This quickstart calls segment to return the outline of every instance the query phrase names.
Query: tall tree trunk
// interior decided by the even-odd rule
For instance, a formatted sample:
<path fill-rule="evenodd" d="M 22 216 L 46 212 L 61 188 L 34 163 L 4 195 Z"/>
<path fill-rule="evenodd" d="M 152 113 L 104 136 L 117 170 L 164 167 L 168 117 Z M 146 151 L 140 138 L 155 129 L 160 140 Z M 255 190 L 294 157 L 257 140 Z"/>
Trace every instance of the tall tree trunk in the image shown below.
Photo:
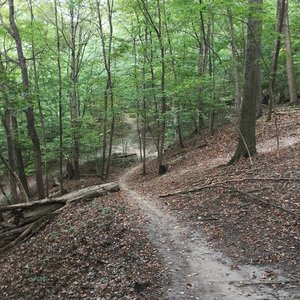
<path fill-rule="evenodd" d="M 172 104 L 173 118 L 173 122 L 175 130 L 175 140 L 179 145 L 182 148 L 184 148 L 180 118 L 180 113 L 179 113 L 176 101 L 176 96 L 175 94 L 173 100 Z M 165 0 L 163 0 L 163 4 L 164 22 L 165 30 L 171 58 L 171 63 L 174 79 L 176 86 L 178 83 L 178 78 L 177 74 L 175 57 L 173 51 L 173 47 L 169 30 L 168 26 L 166 13 L 165 8 Z"/>
<path fill-rule="evenodd" d="M 293 54 L 291 38 L 290 30 L 289 26 L 288 9 L 288 0 L 285 0 L 284 18 L 283 25 L 283 30 L 285 39 L 286 57 L 287 74 L 288 80 L 289 91 L 290 99 L 290 103 L 297 104 L 299 104 L 299 100 L 297 94 L 297 87 L 295 69 L 293 59 Z"/>
<path fill-rule="evenodd" d="M 16 158 L 16 167 L 18 175 L 26 193 L 29 198 L 30 194 L 27 178 L 25 172 L 25 168 L 23 160 L 22 151 L 20 146 L 19 145 L 19 137 L 18 122 L 16 116 L 12 114 L 11 116 L 13 137 L 13 141 L 14 151 Z"/>
<path fill-rule="evenodd" d="M 256 137 L 255 133 L 256 125 L 256 101 L 259 96 L 258 94 L 260 83 L 258 74 L 261 72 L 259 61 L 260 57 L 260 51 L 262 26 L 262 22 L 258 14 L 260 14 L 262 5 L 262 0 L 249 0 L 250 15 L 248 21 L 247 37 L 246 54 L 244 72 L 244 81 L 243 100 L 241 109 L 239 129 L 239 140 L 237 148 L 229 164 L 234 164 L 244 157 L 250 157 L 256 153 Z"/>
<path fill-rule="evenodd" d="M 100 1 L 96 0 L 97 13 L 102 51 L 106 73 L 106 85 L 104 95 L 104 114 L 103 135 L 102 152 L 102 156 L 101 177 L 107 179 L 109 172 L 113 141 L 114 129 L 115 124 L 114 101 L 113 87 L 111 67 L 112 39 L 113 37 L 113 31 L 112 16 L 113 12 L 114 0 L 107 0 L 106 3 L 108 12 L 109 30 L 108 45 L 106 45 L 106 40 L 104 31 L 103 26 L 103 20 L 100 5 Z M 110 108 L 112 115 L 110 126 L 110 134 L 108 146 L 108 154 L 106 152 L 107 144 L 107 140 L 108 106 L 110 101 Z M 106 160 L 106 153 L 108 155 Z"/>
<path fill-rule="evenodd" d="M 54 0 L 55 10 L 55 18 L 56 36 L 57 58 L 58 80 L 58 96 L 59 118 L 59 174 L 60 192 L 61 196 L 64 192 L 63 179 L 63 124 L 62 95 L 62 81 L 61 60 L 61 52 L 60 39 L 58 19 L 58 13 L 57 0 Z"/>
<path fill-rule="evenodd" d="M 71 110 L 71 116 L 72 138 L 72 162 L 74 170 L 74 179 L 79 179 L 80 177 L 79 161 L 80 151 L 79 142 L 80 144 L 79 124 L 78 101 L 78 93 L 77 89 L 78 81 L 78 72 L 76 62 L 77 59 L 76 54 L 76 36 L 78 24 L 79 20 L 78 21 L 78 16 L 75 17 L 74 5 L 72 3 L 70 6 L 71 27 L 70 38 L 71 62 L 71 70 L 70 74 L 71 86 L 70 102 Z"/>
<path fill-rule="evenodd" d="M 5 130 L 7 144 L 8 160 L 9 165 L 11 169 L 15 171 L 16 170 L 14 152 L 13 141 L 11 123 L 11 113 L 9 108 L 5 108 L 4 110 L 4 114 L 2 118 L 2 122 Z M 17 203 L 18 203 L 17 191 L 17 187 L 16 183 L 15 178 L 13 174 L 9 173 L 9 183 L 11 199 L 10 199 L 12 204 Z"/>
<path fill-rule="evenodd" d="M 12 129 L 11 118 L 11 103 L 9 103 L 8 99 L 4 96 L 5 97 L 4 102 L 4 107 L 3 111 L 2 122 L 5 132 L 7 145 L 8 161 L 9 164 L 11 169 L 15 171 L 16 169 L 15 163 L 14 146 L 14 142 Z M 9 184 L 11 199 L 10 199 L 12 203 L 16 203 L 17 201 L 17 188 L 15 180 L 13 174 L 9 173 Z M 1 80 L 5 81 L 8 79 L 6 75 L 6 72 L 3 64 L 1 54 L 0 57 L 0 76 Z"/>
<path fill-rule="evenodd" d="M 109 94 L 111 115 L 112 115 L 110 123 L 110 134 L 108 152 L 108 158 L 106 162 L 106 179 L 108 179 L 109 174 L 110 170 L 110 166 L 112 150 L 114 134 L 115 122 L 114 99 L 113 81 L 112 77 L 111 62 L 112 48 L 113 30 L 113 26 L 112 19 L 114 4 L 114 0 L 107 0 L 108 17 L 109 29 L 109 33 L 108 46 L 106 58 L 107 60 L 106 64 L 107 80 L 107 91 Z"/>
<path fill-rule="evenodd" d="M 236 39 L 234 27 L 233 23 L 233 19 L 232 12 L 230 6 L 229 8 L 228 6 L 227 11 L 229 22 L 231 40 L 230 43 L 231 43 L 232 61 L 232 67 L 233 83 L 234 87 L 235 103 L 235 108 L 238 115 L 240 113 L 241 103 L 241 94 L 239 73 L 237 60 L 238 58 L 238 53 Z"/>
<path fill-rule="evenodd" d="M 35 97 L 37 100 L 39 113 L 41 128 L 42 126 L 42 139 L 44 147 L 45 152 L 47 153 L 47 144 L 45 138 L 45 125 L 42 106 L 41 102 L 40 93 L 39 81 L 38 74 L 36 58 L 36 54 L 35 47 L 33 32 L 31 38 L 31 44 L 33 68 L 34 82 L 34 87 Z M 44 163 L 45 185 L 45 189 L 46 196 L 48 199 L 49 193 L 48 172 L 47 159 L 45 159 Z M 34 18 L 33 8 L 32 4 L 32 0 L 29 0 L 30 11 L 31 19 L 31 30 L 33 30 Z"/>
<path fill-rule="evenodd" d="M 35 173 L 37 190 L 39 199 L 44 199 L 45 195 L 43 180 L 42 162 L 40 144 L 39 138 L 35 126 L 35 121 L 31 97 L 30 92 L 28 74 L 25 56 L 24 57 L 21 38 L 17 27 L 15 21 L 14 0 L 9 0 L 9 18 L 11 29 L 7 28 L 14 40 L 16 45 L 19 63 L 21 70 L 22 79 L 23 87 L 23 97 L 27 104 L 27 108 L 24 110 L 27 120 L 27 128 L 28 134 L 31 139 L 33 145 L 33 149 L 35 165 Z"/>
<path fill-rule="evenodd" d="M 268 110 L 267 121 L 271 120 L 272 113 L 274 105 L 274 97 L 273 97 L 276 80 L 277 69 L 278 65 L 278 60 L 281 42 L 281 34 L 283 30 L 284 11 L 285 9 L 285 0 L 278 0 L 277 3 L 277 18 L 276 31 L 278 34 L 277 38 L 274 45 L 274 49 L 272 59 L 272 63 L 270 72 L 269 93 L 270 97 L 269 102 L 269 106 Z"/>
<path fill-rule="evenodd" d="M 165 141 L 166 123 L 167 101 L 166 93 L 165 88 L 166 67 L 165 54 L 164 31 L 162 11 L 163 4 L 161 4 L 161 0 L 156 0 L 157 18 L 157 23 L 153 18 L 149 10 L 148 4 L 146 0 L 139 0 L 138 2 L 140 9 L 148 23 L 154 31 L 156 35 L 158 41 L 160 53 L 160 65 L 161 69 L 160 86 L 160 110 L 156 108 L 157 112 L 159 112 L 159 118 L 161 119 L 157 134 L 157 142 L 158 158 L 157 156 L 158 164 L 158 172 L 160 172 L 160 166 L 163 165 L 163 157 Z"/>
<path fill-rule="evenodd" d="M 202 10 L 199 10 L 199 25 L 194 28 L 194 33 L 196 37 L 198 49 L 198 74 L 200 78 L 205 75 L 208 63 L 209 51 L 209 44 L 207 38 L 207 34 L 206 32 L 204 18 Z M 202 101 L 203 97 L 203 89 L 200 84 L 198 90 L 198 98 L 199 96 L 197 111 L 197 116 L 196 125 L 197 123 L 196 131 L 199 135 L 205 126 L 203 114 L 203 105 Z M 198 1 L 200 7 L 202 4 L 202 0 Z"/>

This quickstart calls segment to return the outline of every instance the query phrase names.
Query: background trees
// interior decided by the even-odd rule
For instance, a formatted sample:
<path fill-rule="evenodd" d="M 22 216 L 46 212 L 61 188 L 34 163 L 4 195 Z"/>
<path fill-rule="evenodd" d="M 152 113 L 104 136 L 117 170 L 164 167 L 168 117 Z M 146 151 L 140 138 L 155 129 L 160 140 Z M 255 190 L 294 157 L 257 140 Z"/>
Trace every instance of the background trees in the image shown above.
<path fill-rule="evenodd" d="M 213 134 L 213 127 L 241 113 L 241 121 L 252 115 L 253 106 L 240 110 L 242 93 L 245 104 L 248 96 L 244 89 L 250 91 L 254 83 L 248 83 L 250 72 L 243 73 L 244 65 L 251 70 L 249 58 L 249 40 L 252 35 L 247 23 L 249 12 L 248 0 L 234 1 L 210 0 L 185 1 L 173 0 L 132 0 L 105 1 L 81 0 L 59 1 L 11 0 L 1 5 L 0 49 L 1 59 L 1 89 L 0 96 L 3 125 L 0 131 L 2 140 L 1 151 L 16 173 L 28 194 L 25 174 L 35 173 L 40 198 L 45 195 L 43 175 L 60 165 L 60 178 L 62 192 L 63 161 L 67 161 L 75 177 L 80 178 L 79 163 L 87 157 L 102 156 L 98 170 L 103 179 L 110 173 L 110 159 L 113 148 L 123 143 L 130 126 L 128 118 L 135 120 L 138 134 L 134 142 L 139 143 L 141 158 L 145 161 L 149 144 L 156 145 L 158 166 L 163 164 L 163 153 L 166 147 L 174 142 L 184 147 L 184 138 L 197 133 L 210 125 Z M 286 1 L 281 43 L 278 55 L 278 67 L 274 89 L 274 101 L 288 101 L 297 104 L 297 75 L 299 71 L 299 34 L 300 22 L 297 17 L 298 1 Z M 261 9 L 253 16 L 265 25 L 261 33 L 262 47 L 255 57 L 256 67 L 262 67 L 262 77 L 257 83 L 257 89 L 268 89 L 271 72 L 273 45 L 278 36 L 275 26 L 277 22 L 277 2 L 265 0 Z M 261 94 L 251 96 L 260 106 Z M 258 49 L 259 39 L 255 39 L 253 49 Z M 247 130 L 241 133 L 244 140 L 247 135 Z M 2 164 L 2 173 L 7 172 Z"/>

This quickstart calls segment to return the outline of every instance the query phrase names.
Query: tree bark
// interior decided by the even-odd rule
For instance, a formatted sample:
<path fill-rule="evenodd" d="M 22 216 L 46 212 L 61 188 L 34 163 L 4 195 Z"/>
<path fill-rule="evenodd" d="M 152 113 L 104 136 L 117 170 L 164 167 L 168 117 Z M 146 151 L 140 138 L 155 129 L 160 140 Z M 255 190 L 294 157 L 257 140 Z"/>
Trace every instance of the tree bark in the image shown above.
<path fill-rule="evenodd" d="M 31 40 L 31 44 L 33 68 L 34 84 L 34 95 L 37 100 L 40 120 L 40 124 L 42 129 L 42 139 L 44 147 L 45 152 L 47 153 L 47 144 L 45 138 L 45 125 L 42 106 L 41 102 L 39 82 L 37 64 L 34 37 L 32 33 Z M 47 159 L 45 159 L 44 163 L 45 185 L 45 190 L 46 196 L 47 198 L 49 194 L 48 177 L 48 172 Z M 33 31 L 34 17 L 33 8 L 32 4 L 32 0 L 29 0 L 30 11 L 31 19 L 31 25 Z"/>
<path fill-rule="evenodd" d="M 241 97 L 240 82 L 238 66 L 237 60 L 238 56 L 238 53 L 236 39 L 234 27 L 233 20 L 232 12 L 230 6 L 229 8 L 228 6 L 227 11 L 229 22 L 231 41 L 232 63 L 232 71 L 234 88 L 235 102 L 235 106 L 237 114 L 241 113 L 240 112 L 241 104 Z"/>
<path fill-rule="evenodd" d="M 72 161 L 74 169 L 74 179 L 79 179 L 80 177 L 79 161 L 80 151 L 79 142 L 80 144 L 79 124 L 78 101 L 78 93 L 77 89 L 78 81 L 78 72 L 76 62 L 77 58 L 76 57 L 76 36 L 78 25 L 78 16 L 75 16 L 74 4 L 70 4 L 71 31 L 70 34 L 71 66 L 70 80 L 71 82 L 71 93 L 70 97 L 71 115 L 72 139 Z"/>
<path fill-rule="evenodd" d="M 232 158 L 229 162 L 229 164 L 234 164 L 244 157 L 250 157 L 256 153 L 256 137 L 255 133 L 256 123 L 256 102 L 258 97 L 261 97 L 258 93 L 260 84 L 259 75 L 261 71 L 259 63 L 262 26 L 262 22 L 260 18 L 255 16 L 261 12 L 262 0 L 249 0 L 250 15 L 248 21 L 247 37 L 246 54 L 244 72 L 244 80 L 243 101 L 241 109 L 239 128 L 239 139 L 237 148 Z"/>
<path fill-rule="evenodd" d="M 62 196 L 64 192 L 63 177 L 63 119 L 62 98 L 62 81 L 61 60 L 61 50 L 60 39 L 58 19 L 58 13 L 57 0 L 54 0 L 55 12 L 55 18 L 56 36 L 57 58 L 58 81 L 58 96 L 59 118 L 59 174 L 60 192 Z"/>
<path fill-rule="evenodd" d="M 159 112 L 159 117 L 161 120 L 159 123 L 157 134 L 157 148 L 158 156 L 157 154 L 158 168 L 158 174 L 160 168 L 163 164 L 163 157 L 165 141 L 166 123 L 167 101 L 165 86 L 166 69 L 165 52 L 164 33 L 165 29 L 163 25 L 163 21 L 162 10 L 163 5 L 160 0 L 156 0 L 157 18 L 157 22 L 155 22 L 149 10 L 147 1 L 143 0 L 138 0 L 139 6 L 147 22 L 155 32 L 158 41 L 160 53 L 160 65 L 161 69 L 160 84 L 160 94 L 161 92 L 160 100 L 160 104 L 157 105 L 156 111 Z M 160 105 L 160 109 L 158 108 Z"/>
<path fill-rule="evenodd" d="M 288 0 L 285 0 L 284 18 L 283 23 L 283 30 L 285 39 L 286 57 L 287 74 L 290 98 L 290 103 L 297 104 L 299 104 L 299 101 L 297 93 L 297 87 L 295 69 L 293 58 L 293 54 L 291 38 L 290 30 L 289 26 L 288 9 Z"/>
<path fill-rule="evenodd" d="M 272 113 L 274 105 L 274 97 L 273 97 L 276 80 L 277 71 L 278 65 L 278 60 L 281 42 L 281 34 L 283 30 L 283 25 L 285 5 L 285 0 L 278 0 L 277 5 L 277 18 L 276 31 L 278 34 L 277 38 L 275 42 L 273 54 L 272 59 L 272 63 L 270 72 L 269 93 L 270 98 L 269 99 L 269 105 L 268 110 L 267 121 L 271 120 Z"/>
<path fill-rule="evenodd" d="M 19 63 L 21 71 L 23 87 L 23 95 L 24 99 L 27 103 L 27 107 L 24 111 L 27 119 L 27 127 L 28 135 L 31 139 L 33 145 L 33 149 L 35 164 L 35 173 L 38 196 L 41 200 L 45 195 L 43 180 L 42 162 L 39 138 L 35 126 L 35 121 L 32 104 L 32 101 L 30 93 L 28 74 L 25 56 L 24 55 L 22 45 L 22 41 L 15 21 L 14 0 L 9 0 L 9 18 L 11 29 L 12 30 L 8 29 L 8 31 L 14 39 L 16 45 Z"/>
<path fill-rule="evenodd" d="M 16 170 L 14 154 L 13 139 L 12 135 L 11 120 L 11 113 L 9 108 L 5 108 L 4 110 L 4 114 L 2 118 L 3 128 L 4 126 L 5 131 L 7 144 L 8 160 L 9 165 L 11 169 L 15 171 Z M 13 174 L 9 173 L 9 180 L 10 194 L 11 196 L 10 201 L 13 203 L 11 204 L 18 203 L 17 191 L 17 187 L 16 183 L 15 178 Z"/>
<path fill-rule="evenodd" d="M 20 146 L 19 145 L 19 137 L 18 122 L 16 116 L 12 114 L 11 116 L 12 126 L 12 132 L 14 151 L 16 159 L 16 166 L 17 172 L 23 187 L 28 197 L 30 196 L 29 186 L 28 185 L 28 181 L 25 172 L 25 168 L 23 160 L 22 151 Z"/>

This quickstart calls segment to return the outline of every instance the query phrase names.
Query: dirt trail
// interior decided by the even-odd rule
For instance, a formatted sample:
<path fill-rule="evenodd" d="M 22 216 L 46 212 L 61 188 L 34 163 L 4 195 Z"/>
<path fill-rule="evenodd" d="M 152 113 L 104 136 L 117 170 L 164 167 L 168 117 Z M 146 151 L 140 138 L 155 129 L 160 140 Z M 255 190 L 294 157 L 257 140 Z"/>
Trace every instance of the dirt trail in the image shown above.
<path fill-rule="evenodd" d="M 270 288 L 266 285 L 251 285 L 258 281 L 253 278 L 261 278 L 263 273 L 263 269 L 252 266 L 239 266 L 239 270 L 232 270 L 230 261 L 209 247 L 201 233 L 195 231 L 179 223 L 176 218 L 154 204 L 153 199 L 149 199 L 128 187 L 126 181 L 136 169 L 136 167 L 125 174 L 120 180 L 120 186 L 126 193 L 128 198 L 132 203 L 136 203 L 142 210 L 146 218 L 150 238 L 157 249 L 165 264 L 167 276 L 170 282 L 166 292 L 166 299 L 199 299 L 204 300 L 227 299 L 237 299 L 241 300 L 246 299 L 262 299 L 266 300 L 281 299 L 299 299 L 282 290 L 275 290 Z M 246 283 L 250 283 L 249 287 L 238 287 L 242 282 Z M 277 278 L 277 280 L 285 280 L 282 278 Z"/>
<path fill-rule="evenodd" d="M 139 167 L 132 169 L 120 178 L 120 186 L 126 193 L 129 201 L 138 205 L 145 215 L 151 240 L 157 249 L 166 266 L 166 274 L 169 280 L 165 297 L 170 300 L 191 299 L 211 300 L 224 299 L 232 300 L 234 299 L 241 300 L 245 299 L 252 300 L 260 300 L 258 299 L 271 300 L 300 299 L 300 296 L 290 291 L 282 289 L 273 289 L 267 284 L 259 284 L 258 278 L 262 278 L 265 269 L 254 266 L 241 266 L 237 269 L 232 268 L 232 262 L 217 252 L 207 245 L 204 235 L 182 224 L 165 210 L 156 205 L 154 199 L 149 199 L 129 187 L 126 182 L 130 177 Z M 260 142 L 257 146 L 259 152 L 263 153 L 276 150 L 276 139 Z M 212 167 L 228 161 L 229 157 L 224 156 L 203 162 L 195 167 L 199 169 L 202 166 L 208 166 Z M 280 147 L 285 147 L 293 144 L 299 142 L 299 131 L 295 137 L 282 137 L 280 140 Z M 289 280 L 279 276 L 275 281 L 284 282 Z"/>

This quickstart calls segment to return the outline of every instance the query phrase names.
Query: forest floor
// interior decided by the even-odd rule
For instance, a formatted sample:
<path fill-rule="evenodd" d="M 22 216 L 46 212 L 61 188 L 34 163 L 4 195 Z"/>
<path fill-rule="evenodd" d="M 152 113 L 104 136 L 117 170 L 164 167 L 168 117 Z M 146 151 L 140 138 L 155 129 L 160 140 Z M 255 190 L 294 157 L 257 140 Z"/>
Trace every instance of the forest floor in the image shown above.
<path fill-rule="evenodd" d="M 171 148 L 164 153 L 168 171 L 164 176 L 157 176 L 156 161 L 149 161 L 147 165 L 147 176 L 142 177 L 140 165 L 116 172 L 110 180 L 119 180 L 122 191 L 83 203 L 74 203 L 31 239 L 0 257 L 0 299 L 205 299 L 300 299 L 300 198 L 300 110 L 287 108 L 278 112 L 277 119 L 280 151 L 276 150 L 276 133 L 274 122 L 267 124 L 262 117 L 257 123 L 257 143 L 258 155 L 233 166 L 224 166 L 233 154 L 236 146 L 237 134 L 235 128 L 229 124 L 218 128 L 212 136 L 206 132 L 185 142 L 185 149 Z M 69 181 L 66 186 L 70 190 L 101 183 L 95 176 L 77 181 Z"/>

